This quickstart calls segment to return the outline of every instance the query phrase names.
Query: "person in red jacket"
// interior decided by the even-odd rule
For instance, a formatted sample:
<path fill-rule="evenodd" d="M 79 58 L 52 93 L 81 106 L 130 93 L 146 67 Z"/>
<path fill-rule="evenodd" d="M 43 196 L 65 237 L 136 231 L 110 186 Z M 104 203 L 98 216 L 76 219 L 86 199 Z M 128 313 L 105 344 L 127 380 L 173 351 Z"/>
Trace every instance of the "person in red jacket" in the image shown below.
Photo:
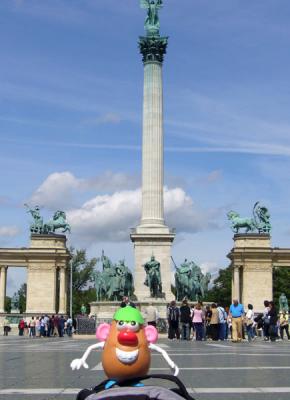
<path fill-rule="evenodd" d="M 23 318 L 22 318 L 19 323 L 18 327 L 19 331 L 19 336 L 23 336 L 25 326 L 25 322 Z"/>

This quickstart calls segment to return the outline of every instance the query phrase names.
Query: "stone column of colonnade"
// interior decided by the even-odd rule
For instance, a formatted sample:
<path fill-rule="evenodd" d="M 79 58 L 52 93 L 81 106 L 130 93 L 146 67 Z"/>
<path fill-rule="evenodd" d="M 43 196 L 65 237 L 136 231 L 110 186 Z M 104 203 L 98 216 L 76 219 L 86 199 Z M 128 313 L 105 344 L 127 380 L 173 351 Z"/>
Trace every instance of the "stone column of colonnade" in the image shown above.
<path fill-rule="evenodd" d="M 5 311 L 5 303 L 6 291 L 7 273 L 7 266 L 0 266 L 0 313 L 4 313 Z"/>
<path fill-rule="evenodd" d="M 66 268 L 62 267 L 61 267 L 59 271 L 59 311 L 57 311 L 61 314 L 65 314 L 67 311 L 67 285 Z"/>
<path fill-rule="evenodd" d="M 238 265 L 234 265 L 233 270 L 232 290 L 232 298 L 233 300 L 236 299 L 239 301 L 241 301 L 240 284 L 240 266 Z"/>

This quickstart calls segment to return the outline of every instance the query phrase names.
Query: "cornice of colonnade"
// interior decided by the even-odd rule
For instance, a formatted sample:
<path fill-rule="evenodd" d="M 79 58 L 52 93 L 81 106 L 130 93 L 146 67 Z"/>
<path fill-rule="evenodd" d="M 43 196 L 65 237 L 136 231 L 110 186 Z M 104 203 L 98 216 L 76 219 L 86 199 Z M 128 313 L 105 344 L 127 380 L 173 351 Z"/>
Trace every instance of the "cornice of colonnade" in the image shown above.
<path fill-rule="evenodd" d="M 19 249 L 9 249 L 0 249 L 0 266 L 9 267 L 28 267 L 30 263 L 43 262 L 52 262 L 57 265 L 67 264 L 71 258 L 71 255 L 68 249 L 37 248 L 29 249 L 31 248 Z"/>

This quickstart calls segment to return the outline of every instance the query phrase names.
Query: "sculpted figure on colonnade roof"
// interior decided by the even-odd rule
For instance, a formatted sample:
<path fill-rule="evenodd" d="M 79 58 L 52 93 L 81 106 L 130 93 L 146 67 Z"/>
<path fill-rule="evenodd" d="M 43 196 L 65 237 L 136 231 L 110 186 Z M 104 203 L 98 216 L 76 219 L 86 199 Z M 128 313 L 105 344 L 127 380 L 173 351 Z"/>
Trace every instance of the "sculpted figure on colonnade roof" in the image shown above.
<path fill-rule="evenodd" d="M 71 232 L 71 228 L 66 219 L 66 212 L 59 210 L 55 212 L 52 219 L 44 223 L 43 218 L 40 214 L 40 207 L 37 205 L 33 208 L 28 205 L 29 204 L 24 204 L 27 209 L 27 212 L 31 214 L 33 221 L 30 225 L 30 232 L 33 234 L 51 234 L 55 233 L 58 229 L 62 229 L 61 233 Z"/>
<path fill-rule="evenodd" d="M 256 202 L 253 208 L 253 218 L 249 218 L 241 217 L 240 214 L 232 210 L 227 213 L 227 217 L 231 222 L 231 227 L 234 233 L 255 233 L 256 232 L 260 234 L 264 233 L 269 234 L 271 230 L 270 218 L 270 214 L 268 210 L 265 206 L 260 205 L 260 203 Z M 240 229 L 244 229 L 244 231 L 240 232 Z"/>

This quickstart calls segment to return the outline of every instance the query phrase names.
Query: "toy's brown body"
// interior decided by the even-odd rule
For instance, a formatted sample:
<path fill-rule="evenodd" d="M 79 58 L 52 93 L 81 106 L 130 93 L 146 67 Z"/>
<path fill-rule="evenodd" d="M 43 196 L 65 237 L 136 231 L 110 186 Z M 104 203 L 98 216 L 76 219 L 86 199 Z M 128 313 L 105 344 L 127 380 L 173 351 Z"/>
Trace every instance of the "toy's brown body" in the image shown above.
<path fill-rule="evenodd" d="M 144 329 L 141 329 L 135 333 L 137 339 L 134 343 L 125 345 L 118 340 L 118 332 L 116 324 L 116 321 L 113 321 L 104 348 L 102 355 L 102 363 L 104 371 L 108 378 L 113 379 L 129 379 L 134 377 L 146 375 L 148 372 L 150 367 L 151 357 L 150 351 Z M 126 352 L 131 352 L 138 351 L 138 357 L 131 363 L 124 363 L 120 361 L 117 355 L 117 349 Z"/>

